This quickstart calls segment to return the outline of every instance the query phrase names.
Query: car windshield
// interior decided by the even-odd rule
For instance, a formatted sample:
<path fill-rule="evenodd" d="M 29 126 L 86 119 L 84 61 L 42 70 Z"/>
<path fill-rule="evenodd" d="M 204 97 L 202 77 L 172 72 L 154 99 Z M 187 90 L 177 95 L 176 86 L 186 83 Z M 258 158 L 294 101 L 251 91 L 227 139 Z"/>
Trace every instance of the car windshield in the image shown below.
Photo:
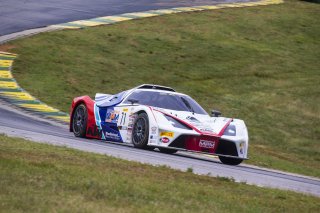
<path fill-rule="evenodd" d="M 138 103 L 142 105 L 146 105 L 160 108 L 169 109 L 179 111 L 188 111 L 193 112 L 199 114 L 207 114 L 205 110 L 195 101 L 190 97 L 186 95 L 177 94 L 173 93 L 162 92 L 156 91 L 152 91 L 136 90 L 126 98 L 126 99 L 123 103 L 127 104 L 131 104 L 132 100 L 137 101 L 138 101 Z"/>

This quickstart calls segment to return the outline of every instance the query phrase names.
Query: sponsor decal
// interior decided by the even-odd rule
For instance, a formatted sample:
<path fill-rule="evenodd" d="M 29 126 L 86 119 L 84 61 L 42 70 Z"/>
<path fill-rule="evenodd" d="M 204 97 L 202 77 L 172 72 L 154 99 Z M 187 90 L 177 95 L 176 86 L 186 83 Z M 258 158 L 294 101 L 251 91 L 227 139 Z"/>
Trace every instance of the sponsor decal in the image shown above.
<path fill-rule="evenodd" d="M 102 139 L 108 140 L 116 142 L 122 142 L 122 140 L 117 123 L 119 119 L 119 111 L 114 110 L 114 108 L 113 107 L 107 108 L 98 108 L 97 106 L 97 110 L 99 110 L 98 116 L 99 114 L 100 116 L 101 121 L 98 124 L 100 125 L 100 129 L 102 129 Z M 120 124 L 119 126 L 120 126 L 124 126 Z M 121 130 L 122 127 L 120 127 Z"/>
<path fill-rule="evenodd" d="M 215 142 L 214 141 L 200 140 L 199 145 L 199 147 L 203 148 L 207 148 L 210 149 L 214 148 L 215 144 Z"/>
<path fill-rule="evenodd" d="M 118 129 L 121 130 L 127 130 L 127 127 L 125 126 L 118 126 Z"/>
<path fill-rule="evenodd" d="M 163 136 L 170 137 L 174 137 L 174 133 L 172 132 L 161 132 L 160 134 L 161 138 Z"/>
<path fill-rule="evenodd" d="M 201 128 L 200 131 L 207 132 L 213 132 L 213 129 L 209 127 L 205 127 L 207 128 Z"/>
<path fill-rule="evenodd" d="M 119 118 L 119 113 L 120 112 L 116 111 L 111 110 L 109 113 L 109 109 L 106 114 L 106 118 L 105 122 L 113 123 L 117 123 L 117 122 Z"/>
<path fill-rule="evenodd" d="M 170 142 L 170 139 L 166 137 L 162 137 L 160 140 L 162 141 L 160 142 L 166 143 Z"/>
<path fill-rule="evenodd" d="M 114 133 L 106 132 L 105 135 L 107 138 L 116 139 L 114 140 L 119 140 L 120 139 L 119 135 Z"/>
<path fill-rule="evenodd" d="M 157 128 L 158 127 L 151 127 L 151 134 L 156 134 Z"/>
<path fill-rule="evenodd" d="M 133 124 L 136 117 L 136 115 L 134 114 L 130 115 L 129 116 L 128 129 L 130 128 L 131 130 L 133 128 Z"/>
<path fill-rule="evenodd" d="M 127 141 L 131 141 L 132 135 L 132 128 L 128 128 L 127 131 L 127 136 L 126 134 L 127 137 Z"/>
<path fill-rule="evenodd" d="M 150 139 L 156 139 L 158 136 L 155 134 L 151 134 L 150 137 Z"/>
<path fill-rule="evenodd" d="M 155 139 L 151 139 L 150 142 L 152 144 L 153 144 L 157 143 Z"/>

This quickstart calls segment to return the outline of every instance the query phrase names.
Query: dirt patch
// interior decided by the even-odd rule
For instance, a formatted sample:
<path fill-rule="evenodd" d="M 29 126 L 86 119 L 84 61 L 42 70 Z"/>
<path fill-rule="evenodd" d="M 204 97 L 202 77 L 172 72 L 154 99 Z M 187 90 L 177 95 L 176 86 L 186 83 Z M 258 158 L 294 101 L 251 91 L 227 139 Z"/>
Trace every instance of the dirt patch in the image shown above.
<path fill-rule="evenodd" d="M 0 51 L 9 52 L 17 47 L 14 45 L 6 44 L 2 44 L 4 45 L 0 45 Z"/>

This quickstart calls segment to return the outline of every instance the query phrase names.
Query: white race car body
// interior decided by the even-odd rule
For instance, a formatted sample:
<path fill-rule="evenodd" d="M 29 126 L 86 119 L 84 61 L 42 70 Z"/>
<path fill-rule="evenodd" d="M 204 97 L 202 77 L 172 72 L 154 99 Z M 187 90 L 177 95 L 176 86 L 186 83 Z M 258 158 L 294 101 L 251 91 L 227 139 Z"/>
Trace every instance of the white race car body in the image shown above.
<path fill-rule="evenodd" d="M 247 159 L 248 141 L 248 132 L 245 124 L 243 120 L 221 117 L 211 117 L 191 98 L 187 95 L 175 92 L 173 89 L 161 86 L 153 85 L 143 85 L 120 93 L 116 95 L 97 94 L 93 106 L 93 118 L 90 118 L 90 111 L 88 121 L 94 121 L 93 125 L 87 124 L 86 137 L 93 137 L 97 138 L 97 131 L 100 139 L 122 143 L 132 143 L 140 148 L 136 138 L 141 136 L 141 132 L 147 137 L 144 146 L 155 148 L 156 147 L 162 150 L 183 150 L 206 153 L 234 159 Z M 147 130 L 140 130 L 137 123 L 141 117 Z M 78 98 L 74 100 L 73 107 L 75 109 L 79 100 L 82 100 Z M 227 163 L 236 165 L 237 163 Z"/>

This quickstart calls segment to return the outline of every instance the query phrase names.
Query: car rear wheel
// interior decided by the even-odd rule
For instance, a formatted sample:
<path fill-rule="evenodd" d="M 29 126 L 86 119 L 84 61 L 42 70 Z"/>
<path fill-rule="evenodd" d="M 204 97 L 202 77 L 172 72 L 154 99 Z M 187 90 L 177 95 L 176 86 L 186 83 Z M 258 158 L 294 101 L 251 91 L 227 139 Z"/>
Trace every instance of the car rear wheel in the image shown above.
<path fill-rule="evenodd" d="M 177 151 L 178 150 L 172 149 L 162 148 L 158 148 L 161 153 L 172 154 L 176 153 Z"/>
<path fill-rule="evenodd" d="M 231 165 L 239 165 L 243 160 L 244 159 L 233 158 L 221 156 L 219 156 L 220 161 L 224 164 Z"/>
<path fill-rule="evenodd" d="M 75 110 L 73 115 L 72 124 L 73 132 L 76 137 L 80 137 L 84 138 L 86 136 L 87 120 L 87 109 L 85 105 L 84 104 L 80 104 Z"/>
<path fill-rule="evenodd" d="M 147 144 L 148 144 L 149 132 L 149 124 L 148 117 L 146 113 L 140 113 L 137 118 L 133 126 L 132 138 L 132 142 L 134 146 L 134 147 L 138 148 L 147 149 L 149 148 Z"/>

